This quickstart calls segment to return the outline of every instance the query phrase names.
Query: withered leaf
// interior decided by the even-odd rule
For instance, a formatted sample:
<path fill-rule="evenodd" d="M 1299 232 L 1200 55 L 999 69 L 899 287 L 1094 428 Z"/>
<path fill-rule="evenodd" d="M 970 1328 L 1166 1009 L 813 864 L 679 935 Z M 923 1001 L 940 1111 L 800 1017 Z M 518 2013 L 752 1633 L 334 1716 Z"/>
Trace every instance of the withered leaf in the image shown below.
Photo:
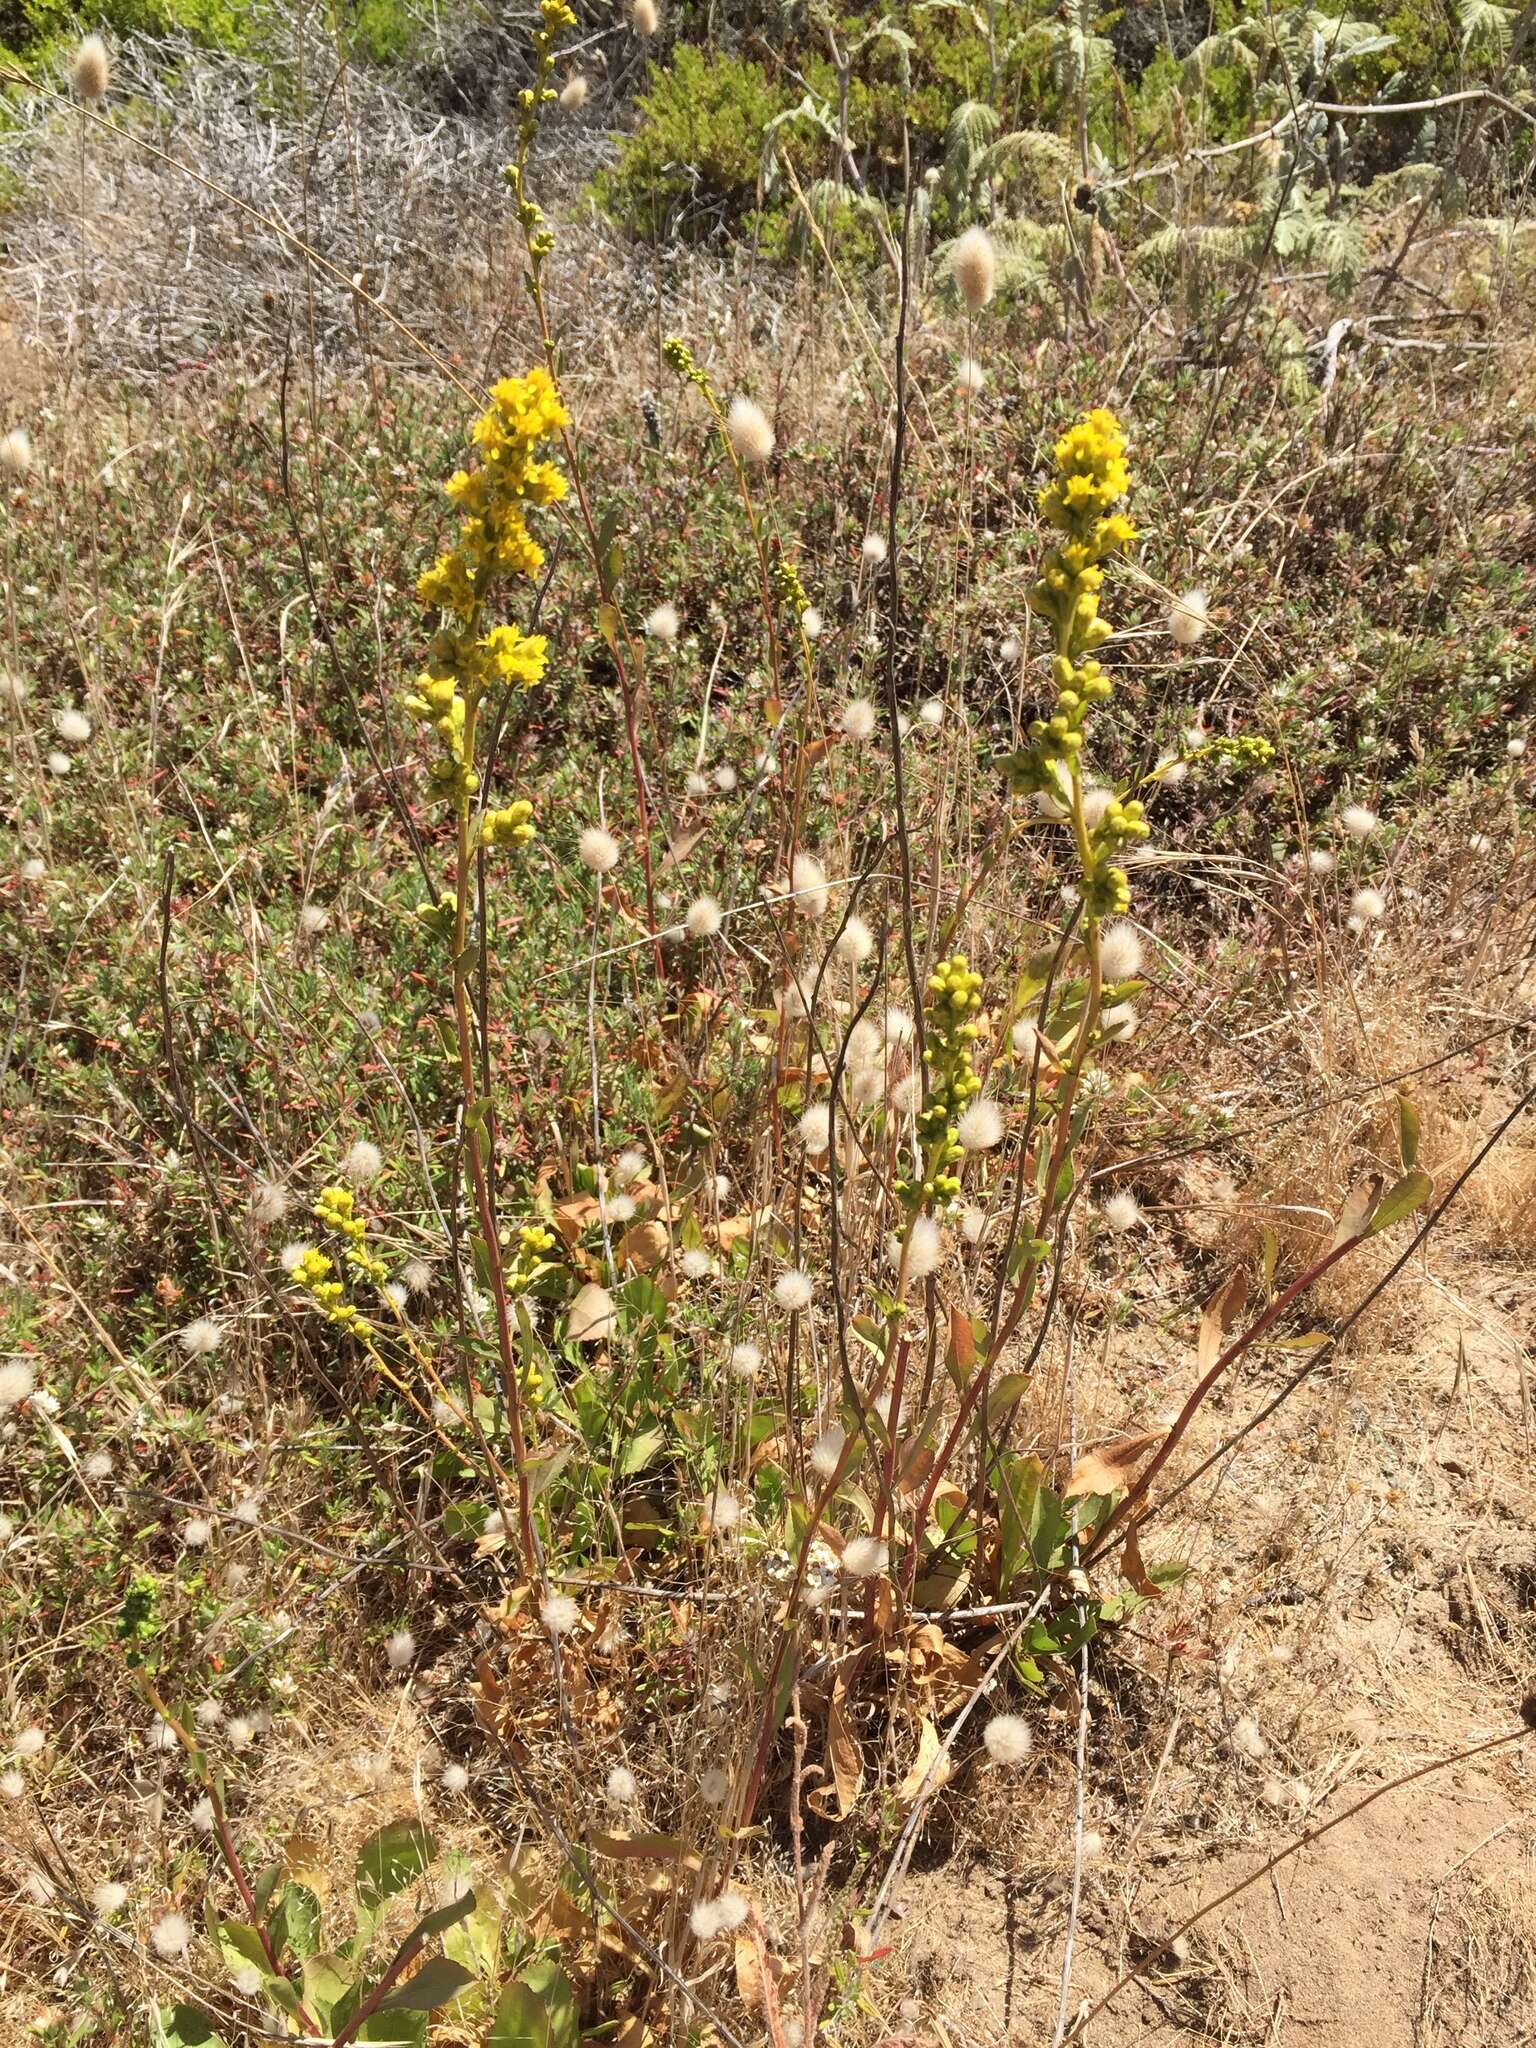
<path fill-rule="evenodd" d="M 1085 1454 L 1078 1459 L 1063 1491 L 1063 1499 L 1114 1494 L 1128 1487 L 1141 1460 L 1162 1442 L 1166 1432 L 1159 1430 L 1134 1436 Z"/>

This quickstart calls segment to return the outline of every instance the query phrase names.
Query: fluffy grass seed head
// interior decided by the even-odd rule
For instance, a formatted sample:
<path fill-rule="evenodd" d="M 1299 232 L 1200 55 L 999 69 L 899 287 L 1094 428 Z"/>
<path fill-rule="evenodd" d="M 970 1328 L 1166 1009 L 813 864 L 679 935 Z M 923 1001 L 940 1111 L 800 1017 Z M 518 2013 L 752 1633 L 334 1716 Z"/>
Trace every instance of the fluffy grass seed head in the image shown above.
<path fill-rule="evenodd" d="M 417 1651 L 416 1641 L 411 1631 L 402 1629 L 391 1634 L 385 1642 L 385 1655 L 389 1669 L 398 1672 L 408 1669 L 415 1659 Z"/>
<path fill-rule="evenodd" d="M 1168 621 L 1168 630 L 1175 643 L 1182 647 L 1193 647 L 1203 638 L 1211 623 L 1207 597 L 1204 589 L 1196 588 L 1184 593 L 1176 599 L 1170 609 Z"/>
<path fill-rule="evenodd" d="M 50 751 L 46 757 L 46 763 L 49 773 L 57 777 L 67 776 L 71 772 L 72 762 L 68 755 L 56 749 Z"/>
<path fill-rule="evenodd" d="M 411 1295 L 422 1295 L 430 1291 L 434 1283 L 433 1269 L 425 1260 L 411 1259 L 402 1266 L 400 1276 Z"/>
<path fill-rule="evenodd" d="M 675 642 L 679 635 L 681 620 L 677 607 L 670 602 L 662 602 L 645 619 L 645 631 L 649 636 L 667 643 Z"/>
<path fill-rule="evenodd" d="M 579 111 L 585 104 L 589 93 L 589 83 L 585 75 L 576 72 L 567 79 L 559 94 L 559 103 L 562 109 L 569 112 Z"/>
<path fill-rule="evenodd" d="M 871 530 L 865 534 L 861 543 L 861 552 L 864 562 L 874 568 L 886 562 L 888 555 L 888 544 L 884 536 Z"/>
<path fill-rule="evenodd" d="M 623 1764 L 615 1764 L 607 1774 L 604 1786 L 604 1795 L 608 1803 L 618 1809 L 633 1805 L 638 1797 L 638 1785 L 633 1771 Z"/>
<path fill-rule="evenodd" d="M 740 1526 L 743 1511 L 740 1501 L 724 1487 L 718 1485 L 703 1505 L 704 1524 L 711 1534 L 728 1535 Z"/>
<path fill-rule="evenodd" d="M 1102 1205 L 1101 1212 L 1107 1227 L 1117 1233 L 1124 1233 L 1133 1229 L 1143 1220 L 1141 1210 L 1134 1196 L 1128 1192 L 1122 1191 L 1109 1196 Z"/>
<path fill-rule="evenodd" d="M 714 938 L 722 929 L 723 915 L 720 904 L 713 896 L 705 894 L 697 898 L 689 907 L 685 917 L 685 928 L 690 935 L 699 939 Z"/>
<path fill-rule="evenodd" d="M 180 1912 L 171 1911 L 160 1917 L 151 1929 L 150 1942 L 157 1955 L 166 1960 L 178 1958 L 189 1948 L 192 1938 L 192 1929 L 188 1920 Z"/>
<path fill-rule="evenodd" d="M 760 1347 L 749 1341 L 743 1341 L 733 1346 L 729 1361 L 730 1370 L 735 1376 L 747 1380 L 754 1380 L 762 1368 L 763 1356 Z"/>
<path fill-rule="evenodd" d="M 1525 755 L 1527 743 L 1523 737 L 1517 736 L 1510 739 L 1506 744 L 1506 756 L 1512 759 L 1520 759 Z"/>
<path fill-rule="evenodd" d="M 620 848 L 616 839 L 601 826 L 589 826 L 582 831 L 578 840 L 578 852 L 581 863 L 594 873 L 605 874 L 615 869 L 620 857 Z"/>
<path fill-rule="evenodd" d="M 798 1269 L 791 1269 L 779 1274 L 773 1285 L 773 1296 L 779 1307 L 790 1313 L 802 1312 L 810 1307 L 814 1292 L 813 1282 L 806 1273 Z"/>
<path fill-rule="evenodd" d="M 548 1596 L 541 1605 L 539 1612 L 541 1623 L 550 1635 L 557 1638 L 571 1632 L 579 1626 L 581 1619 L 581 1611 L 576 1601 L 568 1595 L 555 1593 Z"/>
<path fill-rule="evenodd" d="M 744 463 L 762 464 L 767 462 L 774 450 L 775 435 L 766 415 L 757 403 L 744 395 L 739 395 L 732 399 L 727 416 L 727 434 L 736 456 Z"/>
<path fill-rule="evenodd" d="M 659 12 L 654 0 L 632 0 L 631 13 L 632 24 L 637 34 L 649 38 L 657 33 L 659 25 Z"/>
<path fill-rule="evenodd" d="M 35 1384 L 33 1370 L 30 1365 L 19 1361 L 0 1364 L 0 1410 L 18 1407 L 27 1401 L 33 1393 Z"/>
<path fill-rule="evenodd" d="M 1335 871 L 1337 864 L 1337 858 L 1332 852 L 1325 849 L 1314 849 L 1307 855 L 1307 866 L 1309 873 L 1315 877 L 1327 877 Z"/>
<path fill-rule="evenodd" d="M 814 1157 L 826 1153 L 830 1145 L 831 1129 L 831 1111 L 828 1104 L 816 1103 L 807 1108 L 799 1120 L 797 1127 L 797 1135 L 806 1152 Z"/>
<path fill-rule="evenodd" d="M 349 1149 L 339 1164 L 338 1171 L 341 1177 L 355 1186 L 365 1185 L 377 1179 L 383 1169 L 384 1161 L 379 1147 L 366 1139 L 358 1139 Z"/>
<path fill-rule="evenodd" d="M 870 738 L 874 733 L 878 716 L 876 707 L 869 699 L 855 698 L 843 706 L 839 721 L 841 730 L 847 738 L 861 742 Z"/>
<path fill-rule="evenodd" d="M 993 1762 L 1004 1767 L 1017 1767 L 1026 1761 L 1032 1751 L 1032 1735 L 1027 1721 L 1016 1714 L 999 1714 L 989 1720 L 983 1734 L 984 1745 Z"/>
<path fill-rule="evenodd" d="M 731 1781 L 729 1773 L 719 1766 L 710 1766 L 701 1772 L 698 1779 L 698 1789 L 701 1797 L 707 1805 L 718 1808 L 724 1804 L 730 1793 Z"/>
<path fill-rule="evenodd" d="M 250 1217 L 258 1226 L 267 1227 L 280 1221 L 286 1216 L 289 1205 L 289 1192 L 283 1184 L 262 1177 L 255 1184 L 249 1206 Z"/>
<path fill-rule="evenodd" d="M 790 881 L 793 894 L 793 907 L 798 914 L 806 918 L 819 919 L 825 916 L 830 905 L 830 896 L 825 869 L 817 857 L 805 852 L 795 854 L 791 867 Z"/>
<path fill-rule="evenodd" d="M 807 640 L 814 642 L 820 638 L 824 630 L 824 616 L 818 608 L 811 606 L 802 611 L 800 618 L 801 629 Z"/>
<path fill-rule="evenodd" d="M 14 1755 L 24 1758 L 31 1758 L 41 1754 L 46 1745 L 46 1733 L 41 1727 L 34 1724 L 20 1730 L 9 1745 Z"/>
<path fill-rule="evenodd" d="M 836 938 L 832 949 L 837 958 L 850 965 L 860 965 L 871 957 L 875 949 L 874 936 L 865 920 L 855 915 L 848 918 Z"/>
<path fill-rule="evenodd" d="M 191 1517 L 182 1524 L 180 1535 L 183 1545 L 190 1549 L 200 1549 L 206 1547 L 213 1533 L 211 1521 L 204 1517 Z"/>
<path fill-rule="evenodd" d="M 696 1246 L 685 1249 L 679 1262 L 682 1274 L 689 1280 L 698 1281 L 712 1277 L 719 1271 L 714 1257 L 705 1249 Z"/>
<path fill-rule="evenodd" d="M 1364 805 L 1352 804 L 1343 808 L 1339 814 L 1339 822 L 1350 838 L 1361 843 L 1378 830 L 1379 820 L 1376 814 Z"/>
<path fill-rule="evenodd" d="M 963 395 L 978 395 L 985 386 L 986 374 L 982 366 L 972 359 L 967 357 L 960 360 L 956 373 L 956 390 Z"/>
<path fill-rule="evenodd" d="M 990 1150 L 1000 1142 L 1004 1134 L 1004 1118 L 996 1102 L 986 1097 L 977 1097 L 964 1110 L 956 1127 L 956 1135 L 962 1148 L 970 1152 Z"/>
<path fill-rule="evenodd" d="M 115 1881 L 103 1881 L 94 1888 L 91 1895 L 92 1909 L 101 1919 L 112 1919 L 127 1902 L 128 1894 L 127 1887 Z"/>
<path fill-rule="evenodd" d="M 53 724 L 60 738 L 69 744 L 80 745 L 89 740 L 92 728 L 90 718 L 73 706 L 65 706 L 54 712 Z"/>
<path fill-rule="evenodd" d="M 469 1773 L 464 1765 L 451 1762 L 442 1772 L 440 1782 L 442 1789 L 451 1796 L 461 1795 L 467 1790 L 469 1783 Z"/>
<path fill-rule="evenodd" d="M 30 435 L 24 427 L 18 426 L 7 431 L 0 439 L 0 469 L 13 476 L 20 477 L 29 472 L 33 463 L 34 453 Z"/>
<path fill-rule="evenodd" d="M 846 1447 L 846 1434 L 840 1426 L 832 1425 L 820 1434 L 812 1445 L 808 1459 L 810 1469 L 819 1479 L 830 1480 L 836 1472 Z"/>
<path fill-rule="evenodd" d="M 969 313 L 978 314 L 992 300 L 996 283 L 996 252 L 990 237 L 982 227 L 972 226 L 956 242 L 953 258 L 953 271 L 956 283 Z"/>
<path fill-rule="evenodd" d="M 110 67 L 106 46 L 100 34 L 87 34 L 76 48 L 71 65 L 71 74 L 76 93 L 83 102 L 92 103 L 104 97 L 109 83 Z"/>
<path fill-rule="evenodd" d="M 852 1538 L 844 1548 L 841 1561 L 843 1573 L 850 1578 L 859 1579 L 877 1576 L 885 1571 L 889 1562 L 889 1548 L 882 1540 L 870 1535 Z"/>
<path fill-rule="evenodd" d="M 1380 919 L 1385 914 L 1386 904 L 1384 896 L 1374 888 L 1363 887 L 1356 890 L 1351 897 L 1351 909 L 1353 916 L 1361 920 L 1362 924 Z"/>
<path fill-rule="evenodd" d="M 937 1221 L 931 1216 L 920 1214 L 913 1218 L 906 1238 L 907 1275 L 913 1281 L 925 1279 L 938 1270 L 943 1261 L 944 1251 L 943 1234 Z"/>
<path fill-rule="evenodd" d="M 1099 933 L 1099 956 L 1102 973 L 1106 981 L 1116 983 L 1140 976 L 1144 958 L 1142 941 L 1134 926 L 1125 921 L 1116 921 L 1103 926 Z"/>
<path fill-rule="evenodd" d="M 207 1357 L 218 1350 L 225 1332 L 220 1324 L 209 1318 L 197 1318 L 177 1333 L 177 1342 L 184 1353 L 191 1358 Z"/>
<path fill-rule="evenodd" d="M 21 1772 L 14 1770 L 8 1770 L 0 1774 L 0 1797 L 17 1802 L 24 1797 L 26 1792 L 26 1781 Z"/>

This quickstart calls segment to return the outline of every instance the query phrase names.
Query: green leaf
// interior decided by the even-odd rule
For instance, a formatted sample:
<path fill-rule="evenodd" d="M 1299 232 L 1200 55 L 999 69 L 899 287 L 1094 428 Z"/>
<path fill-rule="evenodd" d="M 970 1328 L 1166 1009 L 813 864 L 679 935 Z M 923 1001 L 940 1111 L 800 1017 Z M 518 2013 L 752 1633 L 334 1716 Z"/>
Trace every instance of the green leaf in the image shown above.
<path fill-rule="evenodd" d="M 262 1868 L 251 1887 L 258 1911 L 264 1915 L 276 1886 L 284 1877 L 284 1865 L 279 1861 L 273 1861 Z"/>
<path fill-rule="evenodd" d="M 335 2011 L 356 1985 L 356 1975 L 350 1965 L 338 1955 L 328 1954 L 311 1954 L 305 1959 L 302 1972 L 303 2002 L 320 2020 L 329 2032 L 336 2027 Z"/>
<path fill-rule="evenodd" d="M 189 2005 L 182 2004 L 158 2011 L 157 2019 L 164 2048 L 225 2048 L 225 2044 L 206 2014 Z"/>
<path fill-rule="evenodd" d="M 1403 1176 L 1382 1198 L 1371 1220 L 1370 1234 L 1375 1235 L 1420 1209 L 1429 1199 L 1433 1192 L 1433 1181 L 1422 1169 L 1414 1169 Z"/>
<path fill-rule="evenodd" d="M 371 1917 L 422 1874 L 435 1855 L 435 1845 L 428 1831 L 414 1820 L 400 1820 L 385 1824 L 365 1841 L 358 1853 L 355 1876 L 359 1912 Z"/>
<path fill-rule="evenodd" d="M 556 1958 L 540 1957 L 525 1969 L 520 1979 L 507 1986 L 497 2005 L 486 2048 L 577 2048 L 580 2040 L 579 2016 L 571 1986 Z"/>
<path fill-rule="evenodd" d="M 476 1981 L 472 1973 L 445 1957 L 437 1956 L 428 1959 L 415 1975 L 389 1992 L 379 2003 L 378 2011 L 431 2011 L 451 2001 Z"/>
<path fill-rule="evenodd" d="M 1031 1383 L 1031 1375 L 1019 1372 L 1001 1376 L 990 1389 L 987 1399 L 987 1416 L 989 1422 L 994 1422 L 1025 1396 Z"/>
<path fill-rule="evenodd" d="M 662 1454 L 666 1444 L 666 1435 L 663 1429 L 653 1427 L 639 1432 L 624 1445 L 619 1457 L 617 1469 L 619 1477 L 628 1477 L 642 1472 Z"/>
<path fill-rule="evenodd" d="M 269 1932 L 274 1948 L 280 1956 L 286 1950 L 301 1959 L 313 1956 L 321 1946 L 321 1913 L 319 1903 L 307 1886 L 287 1882 L 283 1888 L 277 1908 L 270 1921 Z"/>
<path fill-rule="evenodd" d="M 211 1928 L 217 1945 L 231 1974 L 252 1966 L 266 1975 L 270 1973 L 270 1965 L 255 1925 L 229 1920 L 219 1920 Z"/>
<path fill-rule="evenodd" d="M 1401 1161 L 1405 1173 L 1411 1171 L 1416 1165 L 1421 1129 L 1419 1114 L 1415 1106 L 1407 1096 L 1399 1095 L 1397 1099 L 1399 1142 Z"/>

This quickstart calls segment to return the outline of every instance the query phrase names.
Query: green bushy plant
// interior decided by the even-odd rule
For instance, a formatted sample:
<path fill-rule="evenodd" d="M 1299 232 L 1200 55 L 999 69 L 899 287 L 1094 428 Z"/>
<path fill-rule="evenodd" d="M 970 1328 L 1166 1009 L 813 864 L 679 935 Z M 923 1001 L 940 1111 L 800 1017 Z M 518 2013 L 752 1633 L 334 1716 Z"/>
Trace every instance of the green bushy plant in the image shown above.
<path fill-rule="evenodd" d="M 763 135 L 787 101 L 757 63 L 727 55 L 709 55 L 692 45 L 679 45 L 669 66 L 651 65 L 646 91 L 638 99 L 636 128 L 621 149 L 617 162 L 594 181 L 599 205 L 636 235 L 665 239 L 672 233 L 699 234 L 721 226 L 740 227 L 757 197 Z"/>

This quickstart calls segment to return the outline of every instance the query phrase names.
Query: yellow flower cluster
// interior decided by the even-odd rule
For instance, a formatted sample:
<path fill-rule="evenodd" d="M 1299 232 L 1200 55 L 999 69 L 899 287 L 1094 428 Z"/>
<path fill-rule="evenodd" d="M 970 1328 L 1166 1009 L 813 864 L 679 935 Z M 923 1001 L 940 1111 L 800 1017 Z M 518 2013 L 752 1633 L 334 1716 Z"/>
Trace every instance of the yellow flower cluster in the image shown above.
<path fill-rule="evenodd" d="M 289 1274 L 293 1283 L 305 1291 L 330 1322 L 349 1331 L 362 1340 L 372 1336 L 372 1326 L 346 1298 L 343 1283 L 330 1277 L 334 1271 L 334 1262 L 325 1254 L 314 1248 L 308 1248 Z"/>
<path fill-rule="evenodd" d="M 567 482 L 558 468 L 537 451 L 570 420 L 551 375 L 541 366 L 524 376 L 504 379 L 493 388 L 491 405 L 471 431 L 479 459 L 475 469 L 457 471 L 446 487 L 448 497 L 464 514 L 457 544 L 420 577 L 417 590 L 422 603 L 444 615 L 425 668 L 404 700 L 407 711 L 435 734 L 442 748 L 428 766 L 436 794 L 466 806 L 480 787 L 473 761 L 473 713 L 487 693 L 499 688 L 533 689 L 544 677 L 548 652 L 547 638 L 505 623 L 481 632 L 482 615 L 493 587 L 506 578 L 537 575 L 545 556 L 527 527 L 528 508 L 549 506 L 564 497 Z"/>
<path fill-rule="evenodd" d="M 1124 435 L 1113 412 L 1098 408 L 1067 430 L 1054 447 L 1055 473 L 1040 494 L 1041 515 L 1064 537 L 1049 552 L 1027 597 L 1031 609 L 1051 624 L 1054 643 L 1052 678 L 1057 694 L 1056 712 L 1029 724 L 1029 745 L 1003 764 L 1016 794 L 1043 792 L 1072 811 L 1084 868 L 1084 911 L 1091 921 L 1123 912 L 1130 900 L 1127 879 L 1111 858 L 1121 845 L 1148 835 L 1139 801 L 1113 798 L 1091 830 L 1082 820 L 1079 761 L 1089 712 L 1112 694 L 1113 683 L 1092 654 L 1111 637 L 1111 628 L 1098 612 L 1104 559 L 1136 539 L 1135 525 L 1117 506 L 1131 488 Z"/>
<path fill-rule="evenodd" d="M 535 455 L 538 446 L 569 423 L 569 415 L 547 370 L 537 365 L 526 376 L 503 379 L 492 389 L 492 405 L 471 430 L 481 460 L 475 471 L 457 471 L 446 487 L 448 498 L 466 514 L 457 547 L 439 558 L 418 580 L 420 602 L 468 618 L 474 615 L 495 580 L 508 575 L 534 576 L 542 566 L 545 555 L 526 527 L 526 507 L 555 504 L 565 495 L 565 478 L 554 464 Z"/>
<path fill-rule="evenodd" d="M 503 845 L 520 846 L 530 843 L 537 835 L 532 820 L 532 805 L 525 800 L 519 800 L 506 807 L 489 811 L 483 817 L 480 830 L 481 843 L 488 848 Z"/>
<path fill-rule="evenodd" d="M 382 1283 L 387 1277 L 388 1269 L 384 1262 L 373 1255 L 366 1248 L 366 1221 L 356 1212 L 355 1197 L 349 1188 L 334 1185 L 323 1189 L 313 1211 L 315 1218 L 347 1241 L 344 1256 L 347 1266 L 359 1277 Z"/>

